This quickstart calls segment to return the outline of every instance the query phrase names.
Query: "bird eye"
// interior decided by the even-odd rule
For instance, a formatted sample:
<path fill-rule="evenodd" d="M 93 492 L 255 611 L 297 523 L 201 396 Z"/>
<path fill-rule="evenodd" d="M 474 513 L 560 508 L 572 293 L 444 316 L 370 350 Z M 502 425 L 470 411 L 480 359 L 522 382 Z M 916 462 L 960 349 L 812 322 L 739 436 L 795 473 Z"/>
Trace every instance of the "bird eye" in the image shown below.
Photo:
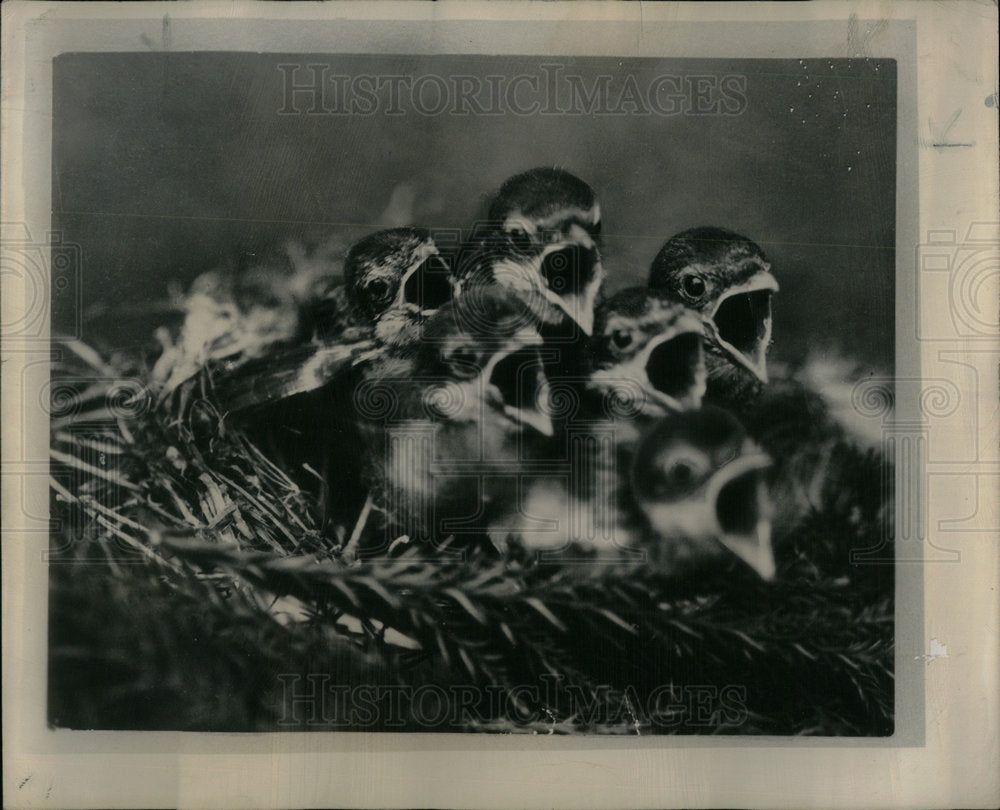
<path fill-rule="evenodd" d="M 478 373 L 478 358 L 477 354 L 473 348 L 468 346 L 458 346 L 452 351 L 448 357 L 448 364 L 454 377 L 465 379 L 474 376 Z"/>
<path fill-rule="evenodd" d="M 514 247 L 520 251 L 528 251 L 531 245 L 531 241 L 526 231 L 522 228 L 518 227 L 514 227 L 508 231 L 509 236 Z"/>
<path fill-rule="evenodd" d="M 706 285 L 704 280 L 700 275 L 694 274 L 689 274 L 683 278 L 682 283 L 683 292 L 689 297 L 693 299 L 697 299 L 702 297 L 706 290 Z"/>
<path fill-rule="evenodd" d="M 633 336 L 628 330 L 620 329 L 615 329 L 611 335 L 612 342 L 617 349 L 625 349 L 633 342 Z"/>
<path fill-rule="evenodd" d="M 680 461 L 674 464 L 672 472 L 675 479 L 679 484 L 684 485 L 689 484 L 693 477 L 693 469 L 688 462 Z"/>
<path fill-rule="evenodd" d="M 365 290 L 374 300 L 379 301 L 387 300 L 390 296 L 391 292 L 391 288 L 389 282 L 384 279 L 374 279 L 366 285 Z"/>

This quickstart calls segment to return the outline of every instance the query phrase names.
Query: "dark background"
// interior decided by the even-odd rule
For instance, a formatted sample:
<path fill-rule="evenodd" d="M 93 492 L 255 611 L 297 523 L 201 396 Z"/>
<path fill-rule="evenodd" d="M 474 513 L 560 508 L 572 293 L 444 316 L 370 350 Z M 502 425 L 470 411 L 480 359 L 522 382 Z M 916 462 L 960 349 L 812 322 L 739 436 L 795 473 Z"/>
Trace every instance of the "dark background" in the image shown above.
<path fill-rule="evenodd" d="M 890 371 L 894 336 L 895 63 L 882 60 L 692 60 L 436 56 L 319 56 L 219 53 L 143 54 L 63 54 L 54 68 L 53 228 L 81 249 L 82 316 L 70 296 L 53 292 L 53 331 L 72 332 L 83 319 L 83 339 L 126 346 L 149 338 L 158 315 L 130 319 L 125 312 L 165 299 L 170 281 L 185 286 L 200 272 L 275 248 L 291 237 L 313 244 L 332 238 L 347 243 L 370 230 L 407 219 L 429 227 L 469 227 L 485 200 L 508 175 L 539 165 L 558 165 L 580 175 L 596 189 L 602 204 L 609 291 L 644 280 L 649 263 L 666 237 L 694 225 L 715 224 L 742 232 L 762 244 L 783 287 L 776 300 L 773 358 L 800 361 L 809 352 L 834 351 L 857 361 L 863 370 Z M 613 74 L 612 96 L 630 72 L 644 88 L 655 75 L 745 74 L 747 106 L 741 115 L 418 115 L 280 115 L 284 77 L 278 63 L 326 63 L 335 74 L 541 75 L 539 64 L 562 63 L 566 74 Z"/>

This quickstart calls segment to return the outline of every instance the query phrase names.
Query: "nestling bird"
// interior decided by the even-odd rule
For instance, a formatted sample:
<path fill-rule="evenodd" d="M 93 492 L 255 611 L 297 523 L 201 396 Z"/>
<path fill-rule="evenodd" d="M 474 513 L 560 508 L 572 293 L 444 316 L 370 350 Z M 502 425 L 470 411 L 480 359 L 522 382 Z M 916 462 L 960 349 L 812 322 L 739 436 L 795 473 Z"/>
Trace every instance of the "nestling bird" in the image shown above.
<path fill-rule="evenodd" d="M 778 284 L 760 247 L 746 237 L 725 229 L 710 227 L 698 227 L 675 235 L 663 245 L 652 264 L 649 277 L 649 287 L 669 298 L 699 311 L 705 320 L 707 338 L 708 399 L 741 411 L 744 404 L 756 396 L 768 379 L 766 360 L 772 329 L 771 298 L 778 289 Z"/>
<path fill-rule="evenodd" d="M 573 463 L 568 484 L 552 476 L 538 475 L 523 503 L 519 542 L 547 557 L 566 560 L 566 555 L 580 552 L 586 559 L 606 561 L 644 559 L 648 564 L 677 575 L 739 559 L 766 581 L 774 577 L 775 565 L 771 543 L 772 509 L 765 476 L 771 461 L 748 437 L 738 421 L 726 411 L 709 405 L 699 410 L 675 412 L 656 420 L 634 445 L 629 466 L 618 463 L 613 426 L 605 421 L 583 434 L 582 462 Z"/>
<path fill-rule="evenodd" d="M 545 379 L 539 351 L 542 343 L 531 314 L 517 297 L 502 288 L 483 287 L 447 304 L 426 322 L 420 343 L 407 352 L 391 351 L 367 368 L 355 395 L 356 408 L 366 437 L 370 479 L 387 516 L 389 539 L 402 535 L 440 543 L 450 536 L 483 538 L 493 509 L 505 501 L 532 443 L 552 434 L 552 425 L 543 397 Z"/>
<path fill-rule="evenodd" d="M 823 394 L 805 381 L 782 376 L 773 380 L 744 414 L 745 425 L 753 437 L 776 462 L 769 472 L 769 484 L 775 504 L 775 524 L 779 529 L 776 538 L 779 542 L 792 533 L 808 515 L 828 512 L 835 501 L 843 498 L 854 490 L 853 482 L 845 482 L 840 463 L 846 454 L 850 456 L 855 443 L 831 412 Z"/>
<path fill-rule="evenodd" d="M 771 507 L 764 476 L 771 460 L 750 440 L 740 423 L 729 413 L 712 405 L 699 410 L 674 414 L 658 423 L 641 443 L 631 473 L 631 494 L 647 526 L 640 545 L 648 551 L 652 564 L 670 567 L 700 565 L 735 555 L 766 580 L 772 579 L 776 569 L 771 544 Z"/>
<path fill-rule="evenodd" d="M 376 232 L 358 242 L 350 250 L 344 263 L 344 290 L 353 321 L 365 325 L 373 323 L 376 337 L 382 342 L 388 344 L 395 340 L 397 329 L 407 329 L 415 318 L 422 318 L 435 311 L 451 299 L 454 291 L 450 269 L 438 250 L 429 231 L 420 228 L 400 227 Z"/>
<path fill-rule="evenodd" d="M 312 339 L 275 351 L 216 380 L 216 394 L 226 411 L 236 412 L 319 389 L 356 364 L 391 347 L 418 341 L 422 321 L 452 297 L 453 281 L 449 267 L 440 254 L 428 230 L 404 227 L 375 232 L 351 246 L 345 259 L 342 280 L 324 279 L 304 308 L 303 318 Z"/>
<path fill-rule="evenodd" d="M 703 325 L 697 313 L 643 287 L 632 287 L 621 291 L 602 302 L 596 310 L 594 334 L 590 342 L 589 367 L 586 386 L 589 390 L 632 400 L 631 406 L 636 413 L 648 416 L 662 416 L 669 412 L 699 407 L 706 388 L 706 370 L 703 349 Z"/>
<path fill-rule="evenodd" d="M 476 285 L 496 284 L 516 291 L 538 316 L 545 329 L 573 326 L 588 335 L 592 332 L 594 303 L 604 275 L 599 252 L 600 209 L 593 191 L 586 183 L 566 171 L 550 168 L 537 168 L 512 177 L 503 184 L 490 207 L 488 222 L 478 224 L 470 242 L 459 251 L 454 267 L 460 291 Z"/>
<path fill-rule="evenodd" d="M 296 273 L 288 245 L 284 254 L 278 251 L 259 264 L 247 264 L 245 256 L 242 268 L 217 268 L 201 274 L 192 283 L 180 303 L 185 317 L 175 333 L 165 326 L 156 332 L 163 349 L 152 371 L 153 381 L 159 385 L 161 402 L 180 388 L 205 368 L 229 371 L 270 352 L 276 347 L 293 343 L 299 336 L 301 304 L 306 292 Z"/>

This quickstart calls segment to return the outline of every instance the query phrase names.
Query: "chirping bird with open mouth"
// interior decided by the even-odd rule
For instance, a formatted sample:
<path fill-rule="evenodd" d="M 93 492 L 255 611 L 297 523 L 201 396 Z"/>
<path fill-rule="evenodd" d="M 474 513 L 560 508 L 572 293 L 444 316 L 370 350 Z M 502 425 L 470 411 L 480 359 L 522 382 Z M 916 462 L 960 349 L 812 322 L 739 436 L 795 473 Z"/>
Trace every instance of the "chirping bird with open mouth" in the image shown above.
<path fill-rule="evenodd" d="M 772 509 L 765 476 L 771 461 L 748 436 L 739 421 L 723 409 L 708 405 L 699 410 L 673 414 L 659 422 L 642 441 L 631 470 L 631 496 L 644 524 L 636 544 L 647 552 L 650 564 L 672 570 L 688 570 L 737 557 L 765 580 L 773 579 L 776 567 L 771 544 Z"/>
<path fill-rule="evenodd" d="M 355 393 L 355 407 L 366 438 L 369 480 L 386 523 L 381 546 L 402 535 L 438 544 L 450 537 L 469 542 L 485 540 L 491 513 L 509 498 L 524 459 L 533 455 L 533 445 L 553 435 L 553 427 L 544 398 L 545 380 L 540 351 L 542 344 L 534 316 L 515 295 L 501 288 L 483 287 L 447 304 L 426 322 L 420 342 L 406 351 L 392 350 L 365 369 L 364 378 Z"/>
<path fill-rule="evenodd" d="M 766 581 L 774 578 L 776 569 L 771 541 L 773 510 L 766 478 L 771 462 L 729 412 L 707 404 L 700 409 L 674 412 L 654 421 L 634 444 L 629 463 L 616 459 L 613 433 L 592 428 L 587 435 L 593 449 L 585 456 L 588 462 L 572 466 L 570 485 L 540 476 L 522 512 L 520 542 L 543 558 L 568 560 L 567 554 L 598 562 L 640 561 L 672 575 L 692 574 L 712 567 L 730 564 L 745 565 Z"/>
<path fill-rule="evenodd" d="M 649 288 L 700 312 L 705 322 L 708 378 L 707 400 L 739 410 L 758 395 L 768 380 L 766 357 L 771 340 L 772 324 L 771 301 L 778 284 L 760 247 L 747 238 L 729 230 L 711 227 L 699 227 L 674 235 L 663 245 L 652 264 L 649 276 Z"/>
<path fill-rule="evenodd" d="M 621 512 L 627 481 L 621 478 L 621 471 L 630 469 L 643 433 L 658 419 L 670 413 L 699 407 L 705 386 L 702 322 L 698 314 L 641 287 L 625 289 L 597 306 L 594 331 L 587 350 L 588 367 L 584 377 L 548 379 L 546 397 L 558 426 L 555 436 L 547 442 L 536 470 L 530 463 L 523 472 L 517 505 L 493 529 L 494 538 L 512 536 L 529 548 L 550 549 L 574 545 L 587 548 L 620 546 L 613 535 L 622 527 Z"/>
<path fill-rule="evenodd" d="M 487 222 L 477 224 L 471 239 L 457 254 L 454 269 L 460 294 L 471 287 L 494 284 L 515 291 L 537 315 L 548 343 L 555 338 L 570 344 L 578 332 L 586 336 L 592 333 L 594 306 L 604 275 L 600 254 L 600 208 L 593 190 L 583 181 L 566 171 L 554 168 L 536 168 L 514 176 L 504 182 L 491 204 Z"/>
<path fill-rule="evenodd" d="M 311 339 L 273 352 L 216 380 L 216 396 L 228 412 L 238 412 L 323 388 L 355 364 L 395 346 L 407 345 L 418 340 L 422 322 L 453 297 L 454 281 L 448 265 L 439 252 L 429 231 L 420 228 L 402 227 L 375 232 L 351 246 L 344 261 L 343 280 L 324 279 L 322 285 L 314 291 L 302 317 Z"/>
<path fill-rule="evenodd" d="M 628 401 L 637 416 L 654 417 L 699 406 L 706 389 L 706 368 L 703 347 L 703 325 L 697 313 L 644 287 L 631 287 L 618 292 L 601 303 L 596 309 L 594 334 L 589 343 L 589 367 L 585 387 L 590 391 Z"/>
<path fill-rule="evenodd" d="M 374 335 L 383 343 L 390 344 L 401 339 L 411 339 L 407 333 L 416 321 L 426 317 L 448 302 L 453 297 L 454 285 L 449 266 L 441 255 L 430 232 L 422 228 L 400 227 L 376 232 L 356 243 L 349 252 L 344 267 L 344 291 L 353 322 L 365 325 L 373 324 Z"/>

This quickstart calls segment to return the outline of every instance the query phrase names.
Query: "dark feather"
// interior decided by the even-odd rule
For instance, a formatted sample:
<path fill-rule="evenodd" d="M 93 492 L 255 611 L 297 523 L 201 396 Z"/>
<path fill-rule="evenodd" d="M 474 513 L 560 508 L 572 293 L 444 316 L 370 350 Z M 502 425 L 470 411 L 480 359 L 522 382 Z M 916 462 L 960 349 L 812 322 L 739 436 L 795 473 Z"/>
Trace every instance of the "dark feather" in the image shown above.
<path fill-rule="evenodd" d="M 374 340 L 362 340 L 352 343 L 312 344 L 290 347 L 279 353 L 252 361 L 217 380 L 215 384 L 216 395 L 223 410 L 231 413 L 265 405 L 285 398 L 319 389 L 326 385 L 374 351 L 377 345 Z"/>

